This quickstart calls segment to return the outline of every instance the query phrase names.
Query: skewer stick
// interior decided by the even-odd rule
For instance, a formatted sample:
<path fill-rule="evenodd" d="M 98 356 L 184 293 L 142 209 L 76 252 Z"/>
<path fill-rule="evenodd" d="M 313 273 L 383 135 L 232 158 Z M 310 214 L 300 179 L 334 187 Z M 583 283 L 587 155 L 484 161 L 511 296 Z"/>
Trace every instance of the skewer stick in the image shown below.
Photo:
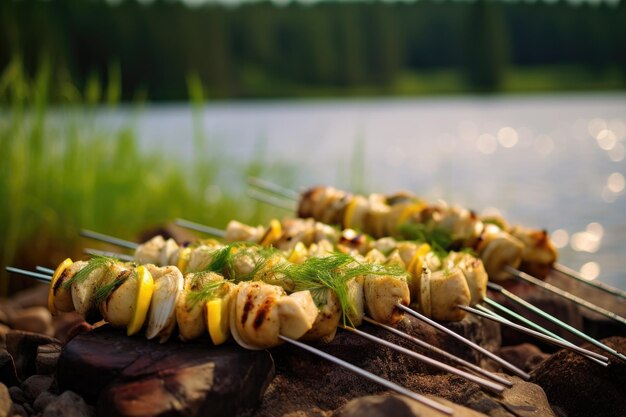
<path fill-rule="evenodd" d="M 301 195 L 297 192 L 264 179 L 259 178 L 255 177 L 248 177 L 247 183 L 252 186 L 270 192 L 274 194 L 293 201 L 298 201 Z"/>
<path fill-rule="evenodd" d="M 393 391 L 419 402 L 447 415 L 452 415 L 454 410 L 426 397 L 413 392 L 404 387 L 387 380 L 329 354 L 311 346 L 285 336 L 279 335 L 278 337 L 282 340 L 298 347 L 340 366 L 345 368 L 354 373 Z"/>
<path fill-rule="evenodd" d="M 248 196 L 255 200 L 265 203 L 275 207 L 284 209 L 288 211 L 293 212 L 296 208 L 295 202 L 288 202 L 283 199 L 272 196 L 254 189 L 249 189 L 247 192 Z"/>
<path fill-rule="evenodd" d="M 396 307 L 416 318 L 432 326 L 445 333 L 466 344 L 486 356 L 495 361 L 508 370 L 526 380 L 530 380 L 530 375 L 524 371 L 475 343 L 460 335 L 440 324 L 418 312 L 397 302 Z"/>
<path fill-rule="evenodd" d="M 626 356 L 618 352 L 601 342 L 587 335 L 581 331 L 551 315 L 500 286 L 493 283 L 488 283 L 488 288 L 495 291 L 499 292 L 507 298 L 537 314 L 543 318 L 555 324 L 603 350 L 621 359 L 626 361 Z"/>
<path fill-rule="evenodd" d="M 339 327 L 345 330 L 376 343 L 426 363 L 432 366 L 461 377 L 475 383 L 484 388 L 486 388 L 498 394 L 502 393 L 505 388 L 504 386 L 458 369 L 446 364 L 395 344 L 386 340 L 382 339 L 350 326 L 339 325 Z"/>
<path fill-rule="evenodd" d="M 46 274 L 50 274 L 50 275 L 54 274 L 55 271 L 56 270 L 41 266 L 37 265 L 39 266 L 36 266 L 36 271 Z"/>
<path fill-rule="evenodd" d="M 394 334 L 422 347 L 438 354 L 472 371 L 508 387 L 514 385 L 510 381 L 504 378 L 486 370 L 476 365 L 437 347 L 397 329 L 374 320 L 368 317 L 363 317 L 363 320 L 378 327 L 382 328 Z"/>
<path fill-rule="evenodd" d="M 175 219 L 175 224 L 182 227 L 193 230 L 213 236 L 221 238 L 225 238 L 225 231 L 220 229 L 208 226 L 180 218 Z"/>
<path fill-rule="evenodd" d="M 567 276 L 585 284 L 590 286 L 621 298 L 626 299 L 626 291 L 621 290 L 599 281 L 593 280 L 587 280 L 574 270 L 561 264 L 556 263 L 553 265 L 553 269 Z"/>
<path fill-rule="evenodd" d="M 118 246 L 134 250 L 138 247 L 137 243 L 107 235 L 86 229 L 82 229 L 80 233 L 81 236 L 101 241 L 112 244 Z"/>
<path fill-rule="evenodd" d="M 576 345 L 540 326 L 510 310 L 505 307 L 500 305 L 503 309 L 524 323 L 533 327 L 541 333 L 560 341 L 571 346 L 576 347 Z M 588 354 L 584 354 L 580 352 L 577 352 L 594 362 L 605 367 L 609 365 L 609 360 L 606 356 L 599 355 L 594 352 L 588 351 Z M 496 317 L 506 320 L 506 318 L 492 311 L 481 305 L 476 305 L 475 308 L 487 314 L 490 314 Z"/>
<path fill-rule="evenodd" d="M 458 305 L 457 307 L 465 311 L 513 328 L 523 333 L 525 333 L 547 342 L 575 352 L 585 356 L 599 357 L 608 360 L 607 358 L 587 350 L 571 344 L 560 341 L 544 334 L 527 328 L 512 322 L 500 316 L 493 314 L 485 313 L 477 309 L 468 306 Z"/>
<path fill-rule="evenodd" d="M 626 325 L 626 318 L 620 316 L 612 312 L 587 301 L 555 286 L 540 280 L 524 272 L 518 270 L 509 266 L 505 266 L 505 270 L 523 281 L 530 283 L 559 296 L 575 303 L 583 307 L 602 315 L 620 323 Z"/>
<path fill-rule="evenodd" d="M 49 275 L 44 274 L 26 270 L 18 268 L 8 266 L 4 269 L 8 272 L 14 273 L 30 277 L 41 282 L 49 284 L 52 277 Z"/>
<path fill-rule="evenodd" d="M 117 260 L 128 262 L 134 262 L 134 256 L 115 252 L 105 251 L 89 248 L 84 249 L 84 253 L 89 255 L 96 256 L 104 256 L 119 259 Z"/>

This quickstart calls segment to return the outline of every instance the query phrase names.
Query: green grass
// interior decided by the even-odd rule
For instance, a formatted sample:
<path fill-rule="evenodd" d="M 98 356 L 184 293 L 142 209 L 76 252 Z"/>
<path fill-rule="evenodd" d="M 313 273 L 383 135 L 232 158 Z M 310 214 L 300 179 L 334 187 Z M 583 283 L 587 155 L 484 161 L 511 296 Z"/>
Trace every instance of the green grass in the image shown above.
<path fill-rule="evenodd" d="M 52 123 L 48 101 L 51 79 L 50 67 L 44 64 L 32 79 L 25 76 L 18 57 L 1 73 L 0 80 L 0 103 L 7 103 L 0 110 L 0 145 L 3 155 L 0 161 L 0 276 L 0 295 L 6 295 L 26 281 L 5 274 L 4 267 L 8 265 L 32 267 L 37 263 L 51 266 L 68 256 L 81 257 L 79 230 L 84 227 L 132 240 L 140 231 L 165 224 L 176 217 L 184 217 L 222 228 L 233 217 L 249 222 L 258 222 L 267 211 L 244 196 L 235 195 L 222 188 L 219 199 L 210 194 L 220 170 L 226 168 L 231 172 L 240 172 L 242 184 L 247 175 L 273 175 L 290 169 L 283 165 L 266 169 L 263 154 L 263 142 L 259 143 L 258 156 L 247 164 L 240 166 L 222 157 L 217 144 L 205 139 L 200 119 L 200 111 L 205 95 L 198 77 L 191 75 L 188 80 L 191 101 L 194 106 L 194 157 L 192 161 L 183 161 L 158 152 L 140 151 L 130 115 L 128 125 L 116 131 L 107 131 L 93 123 L 97 105 L 117 106 L 120 94 L 119 69 L 112 65 L 109 85 L 103 86 L 96 77 L 88 80 L 84 95 L 71 84 L 61 87 L 69 92 L 63 107 L 64 121 Z"/>

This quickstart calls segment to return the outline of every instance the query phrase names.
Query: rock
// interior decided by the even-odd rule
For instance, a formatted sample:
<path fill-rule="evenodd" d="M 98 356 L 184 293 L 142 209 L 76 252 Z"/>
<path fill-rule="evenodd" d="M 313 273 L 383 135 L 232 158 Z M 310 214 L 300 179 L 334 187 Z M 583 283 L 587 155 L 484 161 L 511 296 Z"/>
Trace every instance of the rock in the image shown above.
<path fill-rule="evenodd" d="M 33 414 L 34 414 L 34 408 L 28 403 L 27 403 L 22 404 L 22 405 L 29 416 Z"/>
<path fill-rule="evenodd" d="M 25 380 L 22 385 L 22 389 L 27 398 L 32 401 L 36 399 L 41 393 L 49 389 L 52 385 L 54 381 L 54 377 L 47 375 L 33 375 Z"/>
<path fill-rule="evenodd" d="M 43 391 L 37 398 L 33 403 L 33 406 L 35 410 L 39 411 L 43 411 L 46 407 L 46 406 L 57 398 L 57 395 L 54 394 L 48 391 Z"/>
<path fill-rule="evenodd" d="M 6 345 L 6 336 L 11 329 L 9 326 L 2 324 L 0 324 L 0 347 L 4 348 Z"/>
<path fill-rule="evenodd" d="M 9 388 L 9 392 L 11 397 L 13 401 L 17 403 L 22 404 L 28 401 L 26 396 L 22 390 L 22 389 L 16 386 L 14 386 Z"/>
<path fill-rule="evenodd" d="M 15 293 L 10 299 L 10 307 L 14 310 L 18 310 L 33 307 L 42 307 L 47 305 L 48 293 L 49 285 L 36 285 L 31 288 Z"/>
<path fill-rule="evenodd" d="M 88 406 L 80 396 L 73 392 L 69 391 L 65 391 L 46 406 L 42 413 L 42 417 L 87 417 L 96 416 L 93 407 Z"/>
<path fill-rule="evenodd" d="M 15 365 L 18 377 L 23 380 L 32 375 L 36 372 L 36 364 L 37 348 L 41 345 L 53 343 L 59 343 L 59 341 L 53 338 L 39 334 L 16 330 L 12 330 L 7 335 L 7 350 L 13 358 Z"/>
<path fill-rule="evenodd" d="M 193 343 L 185 343 L 175 340 L 162 344 L 146 340 L 143 336 L 127 337 L 124 332 L 104 326 L 89 332 L 78 335 L 64 346 L 58 364 L 58 382 L 61 389 L 75 391 L 91 403 L 97 403 L 99 414 L 115 416 L 224 416 L 249 415 L 254 410 L 273 375 L 273 360 L 267 351 L 249 351 L 232 344 L 213 347 L 207 339 Z"/>
<path fill-rule="evenodd" d="M 12 356 L 8 353 L 6 349 L 0 349 L 0 382 L 4 383 L 5 385 L 10 386 L 17 385 L 18 383 L 17 375 L 15 365 Z"/>
<path fill-rule="evenodd" d="M 0 417 L 7 417 L 11 409 L 13 403 L 8 389 L 4 384 L 0 383 Z"/>
<path fill-rule="evenodd" d="M 532 372 L 532 381 L 540 385 L 544 390 L 551 404 L 555 405 L 570 417 L 583 416 L 608 417 L 626 416 L 626 363 L 611 356 L 611 364 L 607 367 L 603 367 L 567 350 L 561 350 L 542 363 L 537 369 Z M 601 341 L 619 352 L 626 353 L 626 338 L 620 337 L 612 337 Z M 604 351 L 586 343 L 583 347 L 604 355 Z"/>
<path fill-rule="evenodd" d="M 52 323 L 52 316 L 46 307 L 38 306 L 17 310 L 9 316 L 9 324 L 15 329 L 52 336 L 54 333 L 54 329 Z"/>
<path fill-rule="evenodd" d="M 41 345 L 37 347 L 36 365 L 36 369 L 38 374 L 52 374 L 56 371 L 56 367 L 61 351 L 61 345 L 56 343 Z"/>
<path fill-rule="evenodd" d="M 17 416 L 28 417 L 28 413 L 27 412 L 23 406 L 15 403 L 14 402 L 9 413 L 9 415 L 13 416 L 13 417 Z"/>
<path fill-rule="evenodd" d="M 542 362 L 551 355 L 542 352 L 537 346 L 527 343 L 514 346 L 507 346 L 500 349 L 499 354 L 503 359 L 528 372 L 534 369 Z"/>
<path fill-rule="evenodd" d="M 399 417 L 427 417 L 431 416 L 435 413 L 432 408 L 402 396 L 396 395 L 379 395 L 377 396 L 368 396 L 355 399 L 349 402 L 332 414 L 332 417 L 386 417 L 390 416 Z M 455 417 L 486 417 L 486 415 L 456 404 L 441 398 L 431 397 L 433 399 L 442 404 L 453 409 Z"/>
<path fill-rule="evenodd" d="M 75 326 L 79 324 L 84 323 L 88 325 L 85 321 L 83 317 L 79 314 L 75 312 L 65 313 L 53 317 L 54 337 L 64 343 L 69 340 L 71 332 Z"/>

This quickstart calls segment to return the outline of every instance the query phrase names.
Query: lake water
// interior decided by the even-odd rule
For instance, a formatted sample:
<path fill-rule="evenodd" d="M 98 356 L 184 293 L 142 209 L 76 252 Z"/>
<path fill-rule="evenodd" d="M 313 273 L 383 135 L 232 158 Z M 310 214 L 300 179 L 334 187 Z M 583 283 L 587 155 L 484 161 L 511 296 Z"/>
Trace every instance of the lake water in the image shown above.
<path fill-rule="evenodd" d="M 626 287 L 626 197 L 624 177 L 626 173 L 626 94 L 586 94 L 572 95 L 405 99 L 306 101 L 230 102 L 208 104 L 201 112 L 201 125 L 208 144 L 206 152 L 232 162 L 232 170 L 227 163 L 213 192 L 228 186 L 244 194 L 241 164 L 256 158 L 268 169 L 261 175 L 277 183 L 296 188 L 317 184 L 330 184 L 340 187 L 362 186 L 365 190 L 387 192 L 408 188 L 430 200 L 440 199 L 473 208 L 479 212 L 498 211 L 512 222 L 549 229 L 561 250 L 562 262 L 586 274 L 622 288 Z M 134 121 L 142 145 L 147 149 L 157 147 L 183 159 L 192 158 L 195 152 L 192 110 L 188 105 L 150 105 L 142 110 Z M 97 120 L 108 127 L 123 122 L 129 113 L 122 109 L 103 113 Z M 278 167 L 286 164 L 296 169 L 287 178 Z"/>

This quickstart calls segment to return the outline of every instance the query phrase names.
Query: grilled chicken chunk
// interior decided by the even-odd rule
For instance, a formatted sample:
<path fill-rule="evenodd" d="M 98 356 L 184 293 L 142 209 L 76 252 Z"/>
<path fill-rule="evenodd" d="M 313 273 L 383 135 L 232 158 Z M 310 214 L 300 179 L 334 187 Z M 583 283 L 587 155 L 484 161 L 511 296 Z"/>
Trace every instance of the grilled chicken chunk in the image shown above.
<path fill-rule="evenodd" d="M 431 318 L 443 321 L 461 321 L 466 315 L 465 311 L 458 308 L 457 305 L 469 305 L 470 299 L 470 292 L 465 278 L 462 272 L 457 268 L 450 270 L 442 270 L 433 272 L 430 278 Z"/>
<path fill-rule="evenodd" d="M 549 238 L 547 231 L 543 230 L 536 230 L 524 228 L 520 226 L 515 226 L 509 231 L 513 236 L 521 241 L 524 247 L 522 258 L 521 268 L 525 271 L 532 275 L 543 278 L 548 274 L 553 264 L 558 260 L 558 253 L 556 248 Z"/>
<path fill-rule="evenodd" d="M 516 238 L 500 229 L 499 227 L 488 223 L 481 237 L 481 241 L 478 246 L 477 249 L 489 277 L 493 281 L 503 281 L 509 278 L 510 274 L 504 270 L 504 266 L 510 266 L 516 268 L 520 265 L 524 248 L 523 244 Z"/>
<path fill-rule="evenodd" d="M 488 277 L 481 260 L 474 257 L 466 253 L 459 253 L 451 252 L 444 261 L 444 263 L 448 269 L 458 268 L 463 274 L 466 280 L 470 294 L 470 305 L 475 305 L 481 302 L 486 296 Z"/>
<path fill-rule="evenodd" d="M 189 273 L 184 276 L 184 281 L 183 290 L 177 301 L 176 308 L 176 321 L 178 325 L 180 339 L 184 341 L 188 340 L 192 340 L 201 336 L 206 330 L 206 326 L 204 310 L 204 303 L 191 300 L 189 296 L 193 291 L 198 291 L 208 284 L 217 281 L 223 281 L 224 277 L 215 273 L 209 272 L 207 273 Z"/>
<path fill-rule="evenodd" d="M 71 288 L 65 288 L 65 284 L 79 271 L 87 265 L 87 262 L 83 261 L 78 261 L 73 263 L 63 271 L 61 275 L 54 284 L 53 293 L 53 300 L 55 309 L 60 312 L 70 312 L 75 310 L 75 309 L 72 297 L 72 292 Z"/>
<path fill-rule="evenodd" d="M 116 275 L 115 280 L 122 283 L 116 289 L 112 291 L 106 299 L 101 302 L 99 306 L 101 314 L 108 323 L 114 327 L 127 327 L 132 319 L 136 301 L 138 286 L 137 279 L 134 279 L 132 270 L 126 269 Z"/>
<path fill-rule="evenodd" d="M 312 328 L 318 314 L 318 310 L 312 297 L 310 291 L 299 291 L 293 293 L 288 296 L 282 296 L 278 301 L 278 307 L 280 326 L 280 334 L 297 340 Z"/>
<path fill-rule="evenodd" d="M 140 264 L 162 264 L 162 258 L 161 253 L 166 244 L 165 239 L 161 235 L 157 235 L 148 241 L 140 245 L 136 248 L 134 257 L 136 262 Z"/>
<path fill-rule="evenodd" d="M 306 334 L 301 337 L 301 340 L 310 341 L 316 341 L 320 340 L 326 343 L 330 343 L 334 338 L 337 328 L 341 319 L 341 309 L 339 300 L 334 292 L 327 289 L 328 290 L 323 290 L 321 304 L 318 304 L 318 314 L 312 327 Z"/>
<path fill-rule="evenodd" d="M 90 273 L 88 277 L 80 282 L 74 282 L 71 287 L 72 297 L 74 308 L 77 312 L 86 317 L 98 309 L 95 302 L 95 292 L 102 286 L 117 278 L 129 269 L 121 263 L 112 263 L 108 266 L 103 266 L 96 269 Z"/>
<path fill-rule="evenodd" d="M 383 275 L 379 276 L 371 275 L 367 275 L 364 281 L 364 297 L 366 310 L 371 318 L 384 324 L 393 325 L 402 320 L 403 316 L 402 312 L 395 306 L 399 303 L 408 306 L 410 301 L 410 291 L 406 280 L 401 278 Z"/>

